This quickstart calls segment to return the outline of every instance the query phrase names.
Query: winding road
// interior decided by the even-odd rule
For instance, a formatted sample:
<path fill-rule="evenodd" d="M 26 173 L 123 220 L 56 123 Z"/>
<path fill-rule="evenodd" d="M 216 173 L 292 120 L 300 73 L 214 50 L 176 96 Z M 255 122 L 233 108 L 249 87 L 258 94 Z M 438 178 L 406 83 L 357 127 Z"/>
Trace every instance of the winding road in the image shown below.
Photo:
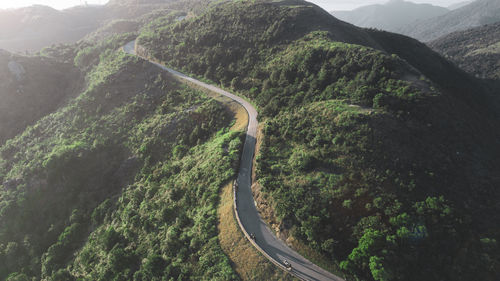
<path fill-rule="evenodd" d="M 328 280 L 343 281 L 343 279 L 317 266 L 287 246 L 283 241 L 276 237 L 266 224 L 261 218 L 256 208 L 251 188 L 252 181 L 251 177 L 253 161 L 255 150 L 258 123 L 257 118 L 258 113 L 252 105 L 240 97 L 223 90 L 217 87 L 207 84 L 178 72 L 163 65 L 150 61 L 150 62 L 167 71 L 177 77 L 229 98 L 241 104 L 246 110 L 249 116 L 249 120 L 246 139 L 244 145 L 237 182 L 239 187 L 235 190 L 235 209 L 238 222 L 248 240 L 268 259 L 276 265 L 284 270 L 283 260 L 287 260 L 292 266 L 292 270 L 288 271 L 296 277 L 303 280 Z M 135 56 L 135 40 L 122 47 L 124 51 Z M 255 234 L 255 240 L 251 239 L 249 233 Z"/>

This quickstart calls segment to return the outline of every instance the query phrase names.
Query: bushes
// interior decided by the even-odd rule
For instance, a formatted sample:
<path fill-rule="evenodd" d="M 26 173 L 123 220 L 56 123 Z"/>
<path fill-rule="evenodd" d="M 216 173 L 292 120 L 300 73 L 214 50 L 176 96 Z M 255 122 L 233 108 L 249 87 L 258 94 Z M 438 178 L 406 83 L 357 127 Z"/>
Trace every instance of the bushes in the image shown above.
<path fill-rule="evenodd" d="M 437 264 L 451 256 L 463 246 L 459 239 L 475 240 L 467 230 L 466 215 L 460 215 L 456 206 L 464 203 L 453 199 L 458 183 L 448 192 L 443 187 L 448 180 L 434 176 L 449 170 L 443 162 L 434 162 L 433 141 L 440 143 L 438 135 L 424 145 L 419 138 L 400 135 L 396 138 L 392 135 L 394 131 L 411 134 L 395 124 L 405 124 L 405 116 L 399 117 L 399 113 L 370 110 L 350 105 L 338 100 L 313 103 L 290 112 L 284 112 L 266 121 L 260 155 L 257 159 L 257 175 L 264 191 L 271 196 L 277 218 L 281 221 L 293 225 L 293 235 L 306 242 L 314 249 L 342 261 L 341 266 L 345 271 L 362 279 L 389 280 L 410 279 L 421 274 L 417 268 L 425 264 L 428 274 L 439 272 L 447 276 L 456 276 L 450 271 L 443 272 Z M 427 123 L 417 125 L 412 119 L 413 128 L 425 128 Z M 428 147 L 416 153 L 410 151 L 420 146 Z M 457 133 L 448 129 L 443 135 L 449 136 Z M 417 166 L 426 167 L 427 171 L 417 172 Z M 480 247 L 474 246 L 473 252 L 484 252 Z M 413 171 L 407 172 L 402 168 L 410 166 Z M 399 159 L 395 163 L 385 159 Z M 412 155 L 403 160 L 405 153 Z M 403 163 L 408 160 L 414 166 Z M 443 195 L 428 196 L 435 193 Z M 476 263 L 473 267 L 483 265 Z"/>
<path fill-rule="evenodd" d="M 293 35 L 294 40 L 283 39 L 282 34 L 278 33 L 269 37 L 262 37 L 258 29 L 268 29 L 266 24 L 280 27 L 268 27 L 271 29 L 282 29 L 285 33 L 291 31 L 284 26 L 295 17 L 311 12 L 300 6 L 295 10 L 280 9 L 272 5 L 262 5 L 228 4 L 223 8 L 217 8 L 198 18 L 173 24 L 153 25 L 143 30 L 137 41 L 155 58 L 185 71 L 200 75 L 223 85 L 236 87 L 255 102 L 261 108 L 260 113 L 265 116 L 274 116 L 280 112 L 309 102 L 341 98 L 347 99 L 352 103 L 372 107 L 376 94 L 391 95 L 396 92 L 396 98 L 400 103 L 411 92 L 418 96 L 424 95 L 411 83 L 403 80 L 417 73 L 396 56 L 389 56 L 379 51 L 365 47 L 332 41 L 333 34 L 328 30 L 304 32 L 301 36 Z M 216 17 L 223 23 L 207 24 L 207 17 Z M 248 23 L 254 23 L 252 32 L 242 33 Z M 223 35 L 216 29 L 220 24 L 228 28 Z M 237 19 L 236 15 L 244 18 L 255 15 L 247 21 Z M 278 23 L 276 19 L 278 15 L 284 17 L 283 22 Z M 246 7 L 246 13 L 242 13 L 242 6 Z"/>
<path fill-rule="evenodd" d="M 123 278 L 137 280 L 161 280 L 161 278 L 181 278 L 233 280 L 237 278 L 231 268 L 228 260 L 217 244 L 216 215 L 217 198 L 220 186 L 236 174 L 234 167 L 238 159 L 227 158 L 225 153 L 234 153 L 241 148 L 233 144 L 232 150 L 227 152 L 224 148 L 233 143 L 241 143 L 240 134 L 219 132 L 216 137 L 202 144 L 193 146 L 178 158 L 170 158 L 166 154 L 163 162 L 155 164 L 153 176 L 143 172 L 138 175 L 139 180 L 120 197 L 116 210 L 108 209 L 106 216 L 111 218 L 102 225 L 92 234 L 93 239 L 86 244 L 73 263 L 73 276 L 95 276 L 95 280 L 106 280 L 114 278 Z M 129 264 L 130 271 L 111 268 L 119 257 Z M 120 253 L 117 257 L 118 249 L 130 249 L 129 254 Z M 97 257 L 108 256 L 110 263 Z"/>
<path fill-rule="evenodd" d="M 223 129 L 230 125 L 230 117 L 220 104 L 198 92 L 176 82 L 167 75 L 137 59 L 119 52 L 107 52 L 97 59 L 101 61 L 87 76 L 88 88 L 66 106 L 42 120 L 0 149 L 2 177 L 14 187 L 0 191 L 2 233 L 0 232 L 1 257 L 9 257 L 7 264 L 0 264 L 0 278 L 6 278 L 11 272 L 24 272 L 30 278 L 63 279 L 69 276 L 94 280 L 131 280 L 140 268 L 142 259 L 156 254 L 169 261 L 162 276 L 187 278 L 196 274 L 203 276 L 206 272 L 195 273 L 189 261 L 216 233 L 213 227 L 215 212 L 201 211 L 202 207 L 215 210 L 219 186 L 234 175 L 241 135 L 227 134 Z M 217 132 L 220 140 L 213 143 L 213 149 L 196 149 L 196 157 L 214 158 L 196 167 L 197 158 L 190 154 L 193 147 L 211 143 Z M 178 226 L 179 232 L 165 245 L 160 245 L 165 224 Z M 193 225 L 193 220 L 197 209 L 202 215 L 200 221 Z M 135 187 L 121 197 L 122 189 L 130 185 Z M 164 210 L 165 203 L 160 199 L 171 202 L 168 211 Z M 220 163 L 215 172 L 208 163 Z M 220 263 L 228 264 L 224 257 L 219 257 Z M 162 252 L 150 253 L 152 247 Z M 182 234 L 193 228 L 192 234 Z M 225 160 L 226 153 L 233 155 Z M 122 221 L 118 226 L 111 222 Z M 171 177 L 171 183 L 163 182 Z M 148 264 L 146 272 L 152 271 Z M 192 166 L 184 166 L 188 161 Z M 184 262 L 176 262 L 177 257 Z M 169 199 L 161 197 L 170 195 Z"/>
<path fill-rule="evenodd" d="M 154 28 L 157 34 L 148 33 L 140 36 L 139 43 L 146 48 L 151 56 L 173 67 L 234 88 L 258 105 L 260 117 L 266 120 L 256 173 L 263 190 L 270 200 L 277 218 L 293 235 L 337 262 L 341 261 L 346 272 L 361 280 L 472 279 L 478 267 L 485 273 L 484 279 L 491 280 L 500 267 L 489 267 L 478 260 L 454 259 L 465 248 L 479 256 L 487 252 L 477 244 L 480 233 L 498 232 L 492 224 L 496 203 L 485 199 L 495 194 L 498 181 L 493 179 L 499 164 L 496 127 L 488 124 L 498 124 L 492 104 L 484 103 L 486 96 L 482 86 L 444 61 L 421 44 L 389 33 L 355 30 L 302 5 L 292 6 L 245 2 L 222 5 L 197 18 Z M 478 223 L 472 223 L 471 213 L 479 214 L 479 210 L 488 217 L 473 215 Z M 426 80 L 419 71 L 433 81 Z M 491 260 L 500 260 L 498 255 Z"/>
<path fill-rule="evenodd" d="M 102 241 L 104 248 L 106 251 L 110 251 L 114 246 L 123 241 L 123 238 L 120 233 L 116 232 L 114 228 L 113 227 L 109 227 L 102 235 Z"/>
<path fill-rule="evenodd" d="M 129 33 L 124 34 L 112 36 L 105 40 L 101 41 L 95 45 L 90 44 L 79 46 L 79 50 L 76 54 L 74 60 L 74 64 L 79 68 L 85 72 L 92 70 L 92 68 L 99 64 L 102 60 L 104 56 L 114 52 L 123 46 L 127 43 L 135 39 L 136 35 Z"/>

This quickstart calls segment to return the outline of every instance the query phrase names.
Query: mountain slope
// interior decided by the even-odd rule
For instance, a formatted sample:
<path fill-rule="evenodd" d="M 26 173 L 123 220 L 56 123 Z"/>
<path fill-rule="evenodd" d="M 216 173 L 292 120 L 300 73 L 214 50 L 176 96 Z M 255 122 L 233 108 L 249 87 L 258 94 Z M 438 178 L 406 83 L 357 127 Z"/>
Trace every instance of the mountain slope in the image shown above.
<path fill-rule="evenodd" d="M 236 280 L 235 274 L 217 242 L 216 209 L 219 189 L 234 176 L 241 143 L 241 134 L 229 131 L 232 115 L 221 104 L 199 92 L 182 85 L 153 65 L 115 50 L 112 46 L 124 44 L 116 37 L 107 47 L 97 46 L 97 61 L 90 61 L 95 67 L 88 69 L 85 88 L 79 95 L 14 138 L 0 148 L 0 279 L 5 280 L 158 280 L 155 278 Z"/>
<path fill-rule="evenodd" d="M 298 1 L 242 2 L 218 6 L 200 16 L 169 25 L 152 25 L 144 30 L 138 40 L 142 54 L 184 71 L 199 75 L 242 93 L 256 104 L 263 122 L 261 147 L 257 160 L 256 174 L 266 211 L 279 235 L 285 238 L 291 236 L 327 257 L 327 263 L 340 265 L 344 272 L 362 280 L 496 280 L 499 274 L 498 231 L 498 171 L 500 157 L 498 127 L 498 103 L 479 81 L 468 75 L 418 41 L 402 36 L 385 32 L 359 29 L 338 21 L 310 3 Z"/>
<path fill-rule="evenodd" d="M 332 11 L 331 14 L 337 18 L 361 27 L 367 27 L 380 29 L 390 31 L 396 31 L 400 28 L 417 20 L 424 20 L 439 16 L 446 14 L 449 10 L 445 8 L 431 5 L 429 4 L 418 4 L 402 0 L 393 0 L 383 4 L 370 5 L 358 8 L 352 11 Z"/>
<path fill-rule="evenodd" d="M 216 4 L 205 13 L 180 20 L 166 9 L 141 31 L 138 52 L 241 93 L 254 103 L 261 119 L 260 151 L 256 156 L 255 199 L 280 237 L 321 259 L 330 268 L 338 268 L 353 280 L 498 280 L 500 276 L 499 184 L 500 148 L 498 99 L 484 85 L 418 41 L 388 32 L 361 29 L 336 19 L 315 5 L 299 0 L 278 1 L 240 1 Z M 56 93 L 69 99 L 49 110 L 0 146 L 0 280 L 239 280 L 219 243 L 216 225 L 219 190 L 235 177 L 243 134 L 231 131 L 232 113 L 216 101 L 184 85 L 145 61 L 121 53 L 119 48 L 135 37 L 136 24 L 125 20 L 125 26 L 111 24 L 75 46 L 54 46 L 41 53 L 53 59 L 12 57 L 17 62 L 1 69 L 10 84 L 23 67 L 31 77 L 58 77 L 59 73 L 41 66 L 47 64 L 60 69 L 72 61 L 86 77 L 81 91 Z M 151 8 L 150 4 L 133 6 L 109 4 L 114 8 L 105 17 L 114 18 L 117 14 L 135 16 Z M 213 1 L 177 1 L 173 4 L 198 11 L 199 4 Z M 106 37 L 117 32 L 123 35 Z"/>
<path fill-rule="evenodd" d="M 468 72 L 478 77 L 490 79 L 500 79 L 500 22 L 464 31 L 458 31 L 442 37 L 429 43 L 429 46 L 444 56 L 449 59 Z"/>
<path fill-rule="evenodd" d="M 395 31 L 404 34 L 425 42 L 431 41 L 455 31 L 458 31 L 493 23 L 500 21 L 500 2 L 496 0 L 477 0 L 472 3 L 450 12 L 445 15 L 437 17 L 431 19 L 410 24 Z"/>
<path fill-rule="evenodd" d="M 9 139 L 22 132 L 27 126 L 31 125 L 44 116 L 54 111 L 71 97 L 76 91 L 81 86 L 79 82 L 81 75 L 77 69 L 72 65 L 60 63 L 50 59 L 39 57 L 26 57 L 14 55 L 0 50 L 0 101 L 0 146 Z"/>

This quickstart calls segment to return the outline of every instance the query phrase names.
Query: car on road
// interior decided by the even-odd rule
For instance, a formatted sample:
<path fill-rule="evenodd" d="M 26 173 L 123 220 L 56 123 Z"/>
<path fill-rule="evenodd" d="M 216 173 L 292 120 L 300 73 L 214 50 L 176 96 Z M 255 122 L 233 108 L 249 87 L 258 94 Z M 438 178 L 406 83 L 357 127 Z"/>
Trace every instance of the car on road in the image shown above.
<path fill-rule="evenodd" d="M 289 271 L 292 269 L 292 265 L 286 260 L 284 260 L 283 263 L 286 269 Z"/>

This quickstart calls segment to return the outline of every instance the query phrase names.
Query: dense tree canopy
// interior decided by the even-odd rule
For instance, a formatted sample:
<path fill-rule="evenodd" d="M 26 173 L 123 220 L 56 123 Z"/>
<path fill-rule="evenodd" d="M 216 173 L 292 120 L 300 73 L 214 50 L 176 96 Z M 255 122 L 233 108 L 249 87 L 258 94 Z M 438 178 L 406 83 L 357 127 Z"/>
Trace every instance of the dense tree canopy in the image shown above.
<path fill-rule="evenodd" d="M 360 30 L 336 21 L 315 7 L 296 2 L 281 1 L 277 3 L 243 3 L 222 5 L 196 18 L 161 27 L 153 24 L 143 31 L 139 39 L 143 54 L 164 62 L 174 67 L 206 78 L 242 93 L 257 105 L 264 123 L 262 144 L 257 161 L 257 179 L 272 205 L 278 220 L 292 235 L 340 265 L 345 272 L 361 280 L 464 280 L 471 279 L 494 280 L 500 271 L 497 241 L 499 237 L 495 222 L 498 218 L 498 179 L 495 174 L 499 167 L 498 130 L 498 115 L 493 110 L 496 103 L 481 84 L 414 40 L 384 32 Z"/>
<path fill-rule="evenodd" d="M 179 280 L 203 278 L 234 281 L 237 277 L 217 242 L 216 215 L 219 188 L 234 176 L 242 143 L 240 133 L 227 131 L 232 117 L 222 105 L 200 92 L 188 88 L 144 61 L 114 50 L 116 46 L 128 40 L 126 36 L 112 39 L 97 46 L 82 49 L 75 59 L 76 65 L 88 73 L 85 91 L 8 142 L 0 148 L 0 180 L 3 184 L 0 193 L 0 278 L 10 280 L 40 279 L 49 280 Z"/>

